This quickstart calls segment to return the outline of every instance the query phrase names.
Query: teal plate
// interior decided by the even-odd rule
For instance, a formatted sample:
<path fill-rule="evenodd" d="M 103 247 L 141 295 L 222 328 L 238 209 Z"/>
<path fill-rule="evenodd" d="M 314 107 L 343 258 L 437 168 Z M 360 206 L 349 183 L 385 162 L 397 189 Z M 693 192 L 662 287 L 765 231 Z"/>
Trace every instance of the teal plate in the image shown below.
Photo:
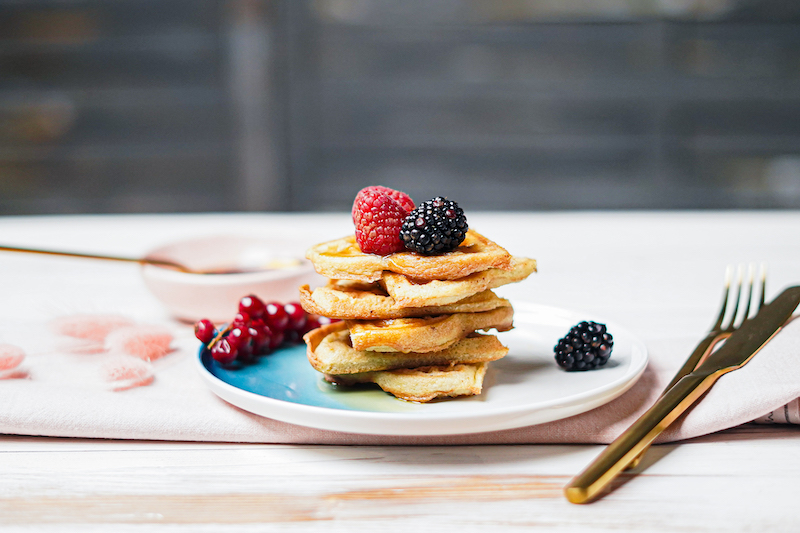
<path fill-rule="evenodd" d="M 515 303 L 514 329 L 499 335 L 500 340 L 510 348 L 507 356 L 490 364 L 485 380 L 482 394 L 478 396 L 421 403 L 405 402 L 385 393 L 373 385 L 345 387 L 328 384 L 307 362 L 305 346 L 288 347 L 257 359 L 254 364 L 224 367 L 214 361 L 206 350 L 201 350 L 197 358 L 199 372 L 210 389 L 227 402 L 252 413 L 282 421 L 316 428 L 357 433 L 392 435 L 438 435 L 472 433 L 507 429 L 552 421 L 587 411 L 614 399 L 630 388 L 641 375 L 647 363 L 647 350 L 641 341 L 620 325 L 605 322 L 616 340 L 611 359 L 601 370 L 566 373 L 555 365 L 552 346 L 575 324 L 582 320 L 604 321 L 598 318 L 553 307 Z"/>
<path fill-rule="evenodd" d="M 397 412 L 414 409 L 415 404 L 398 400 L 371 385 L 360 385 L 352 387 L 340 387 L 326 382 L 319 373 L 310 366 L 307 359 L 305 345 L 283 347 L 267 356 L 258 357 L 254 364 L 238 364 L 223 366 L 214 361 L 208 350 L 201 350 L 200 356 L 202 365 L 205 370 L 220 381 L 238 389 L 266 398 L 310 406 L 334 409 Z"/>

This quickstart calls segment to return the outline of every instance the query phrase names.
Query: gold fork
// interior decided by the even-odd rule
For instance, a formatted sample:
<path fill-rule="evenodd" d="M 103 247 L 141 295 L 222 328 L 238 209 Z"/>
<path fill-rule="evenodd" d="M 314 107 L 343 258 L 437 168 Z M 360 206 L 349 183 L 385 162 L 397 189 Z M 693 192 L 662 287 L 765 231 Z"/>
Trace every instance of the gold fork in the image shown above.
<path fill-rule="evenodd" d="M 755 281 L 756 268 L 752 264 L 747 268 L 743 265 L 739 265 L 736 286 L 731 285 L 734 269 L 731 265 L 726 268 L 725 285 L 723 299 L 718 317 L 705 338 L 701 340 L 687 360 L 664 390 L 662 396 L 684 377 L 694 371 L 713 351 L 720 342 L 731 336 L 751 314 L 751 306 L 755 315 L 763 305 L 765 300 L 766 276 L 766 267 L 762 264 L 760 268 L 758 285 Z M 646 447 L 621 470 L 632 468 L 638 465 L 649 447 Z M 617 475 L 608 477 L 597 492 L 601 492 Z M 745 285 L 744 278 L 747 269 L 747 281 Z M 728 304 L 735 300 L 733 307 Z"/>
<path fill-rule="evenodd" d="M 756 314 L 765 301 L 766 275 L 766 267 L 762 264 L 760 268 L 758 289 L 754 284 L 755 266 L 751 264 L 748 269 L 748 275 L 747 288 L 743 283 L 745 265 L 739 265 L 736 286 L 731 286 L 734 269 L 730 264 L 726 269 L 724 296 L 718 318 L 707 334 L 664 390 L 665 393 L 682 378 L 694 370 L 714 349 L 719 342 L 729 337 L 750 314 L 750 309 L 753 304 L 754 293 L 758 293 L 758 300 L 754 306 L 753 312 Z M 732 296 L 735 296 L 735 304 L 732 310 L 727 309 Z M 742 303 L 743 293 L 745 293 L 746 301 Z"/>
<path fill-rule="evenodd" d="M 661 397 L 674 386 L 678 381 L 698 367 L 716 347 L 718 343 L 729 337 L 750 315 L 750 308 L 753 306 L 753 314 L 757 313 L 765 301 L 766 277 L 766 267 L 763 263 L 760 268 L 758 289 L 754 284 L 755 268 L 751 263 L 747 268 L 748 272 L 747 288 L 743 283 L 745 271 L 745 265 L 739 265 L 737 270 L 732 264 L 726 267 L 723 298 L 717 319 L 710 329 L 705 338 L 700 341 L 690 356 L 662 392 Z M 633 459 L 626 469 L 634 468 L 639 465 L 648 448 L 645 448 L 640 454 Z M 738 271 L 736 285 L 732 286 L 734 271 Z M 731 310 L 728 305 L 735 297 L 735 303 Z M 758 293 L 758 300 L 753 304 L 754 293 Z M 743 292 L 746 298 L 743 303 Z"/>
<path fill-rule="evenodd" d="M 758 289 L 754 284 L 755 268 L 751 263 L 748 268 L 748 276 L 747 287 L 743 284 L 745 269 L 745 265 L 739 265 L 737 269 L 730 265 L 726 267 L 723 298 L 717 319 L 710 329 L 705 338 L 700 341 L 690 356 L 662 392 L 661 397 L 681 379 L 696 369 L 714 350 L 718 343 L 729 337 L 750 315 L 750 309 L 753 305 L 753 314 L 757 313 L 765 301 L 766 277 L 766 268 L 763 263 L 760 268 Z M 626 469 L 634 468 L 639 465 L 648 448 L 646 448 L 627 465 Z M 736 286 L 732 286 L 732 282 L 735 269 L 738 270 Z M 735 305 L 729 310 L 729 304 L 735 297 Z M 758 293 L 758 300 L 753 304 L 754 293 Z M 746 298 L 743 303 L 743 292 Z"/>

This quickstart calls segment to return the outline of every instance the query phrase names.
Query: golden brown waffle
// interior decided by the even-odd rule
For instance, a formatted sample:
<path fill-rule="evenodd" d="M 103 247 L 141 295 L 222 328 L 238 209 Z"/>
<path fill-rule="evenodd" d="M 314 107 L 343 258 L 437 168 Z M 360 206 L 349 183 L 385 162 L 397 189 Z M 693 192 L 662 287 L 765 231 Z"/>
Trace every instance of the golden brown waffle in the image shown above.
<path fill-rule="evenodd" d="M 507 300 L 499 297 L 489 289 L 451 304 L 419 307 L 405 307 L 398 305 L 378 283 L 369 283 L 338 280 L 312 290 L 306 285 L 300 287 L 300 303 L 305 311 L 333 318 L 370 320 L 377 319 L 389 319 L 409 317 L 418 317 L 467 312 L 481 312 L 512 305 Z"/>
<path fill-rule="evenodd" d="M 481 393 L 483 380 L 489 363 L 478 363 L 476 364 L 459 364 L 452 366 L 434 366 L 411 369 L 372 372 L 342 376 L 338 375 L 324 375 L 327 381 L 344 385 L 351 385 L 359 383 L 375 383 L 383 390 L 395 396 L 405 400 L 419 402 L 427 402 L 439 398 L 476 395 Z"/>
<path fill-rule="evenodd" d="M 344 323 L 340 322 L 316 328 L 304 336 L 309 361 L 313 367 L 321 373 L 338 375 L 427 366 L 445 366 L 466 363 L 486 362 L 499 359 L 506 355 L 508 351 L 494 336 L 477 334 L 459 341 L 447 349 L 436 352 L 412 353 L 363 351 L 355 350 L 350 343 L 349 331 Z"/>
<path fill-rule="evenodd" d="M 369 321 L 351 320 L 345 321 L 350 333 L 350 343 L 355 350 L 366 350 L 382 352 L 427 352 L 444 350 L 477 330 L 487 330 L 493 328 L 499 331 L 509 331 L 513 324 L 513 309 L 509 307 L 501 307 L 494 310 L 476 313 L 459 313 L 417 318 L 405 318 Z"/>
<path fill-rule="evenodd" d="M 455 302 L 488 289 L 492 289 L 511 283 L 515 283 L 523 280 L 536 271 L 537 267 L 536 260 L 522 257 L 511 257 L 510 270 L 492 268 L 471 274 L 463 278 L 452 280 L 441 280 L 421 281 L 410 279 L 404 275 L 385 271 L 380 282 L 382 286 L 398 305 L 404 307 L 414 307 L 440 305 L 444 305 Z"/>
<path fill-rule="evenodd" d="M 316 245 L 307 251 L 306 256 L 313 264 L 318 273 L 330 279 L 341 279 L 371 282 L 381 279 L 383 271 L 390 271 L 424 281 L 462 278 L 471 274 L 491 268 L 510 269 L 511 256 L 507 251 L 492 241 L 475 232 L 470 229 L 461 245 L 453 251 L 433 256 L 425 256 L 410 252 L 401 252 L 384 256 L 365 254 L 358 248 L 354 235 Z"/>

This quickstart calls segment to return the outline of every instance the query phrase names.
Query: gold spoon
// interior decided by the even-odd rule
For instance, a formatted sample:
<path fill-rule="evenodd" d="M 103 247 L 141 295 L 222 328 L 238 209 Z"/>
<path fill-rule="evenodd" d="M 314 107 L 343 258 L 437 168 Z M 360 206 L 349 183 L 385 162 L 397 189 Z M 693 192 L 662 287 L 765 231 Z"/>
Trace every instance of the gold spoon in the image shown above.
<path fill-rule="evenodd" d="M 124 262 L 132 262 L 144 265 L 147 264 L 171 269 L 186 273 L 197 274 L 226 274 L 249 273 L 267 270 L 263 268 L 252 268 L 248 269 L 236 268 L 194 269 L 174 261 L 152 258 L 135 258 L 105 255 L 81 253 L 49 250 L 15 247 L 0 245 L 0 251 L 28 253 L 94 259 Z"/>

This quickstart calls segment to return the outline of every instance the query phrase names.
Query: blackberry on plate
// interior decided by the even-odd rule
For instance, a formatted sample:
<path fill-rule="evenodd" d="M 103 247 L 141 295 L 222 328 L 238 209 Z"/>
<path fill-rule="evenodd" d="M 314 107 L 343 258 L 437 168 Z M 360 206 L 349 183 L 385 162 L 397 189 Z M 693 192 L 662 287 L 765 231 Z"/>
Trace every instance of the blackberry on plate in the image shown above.
<path fill-rule="evenodd" d="M 605 365 L 611 354 L 613 346 L 613 337 L 607 330 L 606 326 L 592 321 L 583 321 L 572 327 L 567 335 L 559 340 L 554 348 L 555 358 L 559 366 L 568 371 L 579 371 L 592 370 Z"/>
<path fill-rule="evenodd" d="M 464 239 L 469 228 L 463 211 L 456 202 L 448 200 L 443 197 L 437 197 L 421 204 L 408 214 L 403 223 L 400 232 L 400 236 L 406 248 L 412 251 L 425 255 L 433 255 L 440 254 L 454 250 Z"/>

